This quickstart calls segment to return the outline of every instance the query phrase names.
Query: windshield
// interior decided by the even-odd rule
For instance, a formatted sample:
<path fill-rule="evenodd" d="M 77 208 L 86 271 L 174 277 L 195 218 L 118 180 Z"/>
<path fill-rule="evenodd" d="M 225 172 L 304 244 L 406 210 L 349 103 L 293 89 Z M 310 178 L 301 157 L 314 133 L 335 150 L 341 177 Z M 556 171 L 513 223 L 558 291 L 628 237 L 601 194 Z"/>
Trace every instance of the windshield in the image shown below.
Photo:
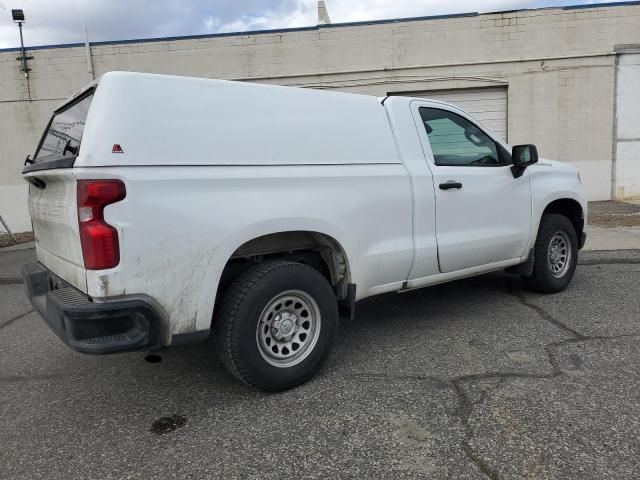
<path fill-rule="evenodd" d="M 54 114 L 45 135 L 42 140 L 34 159 L 34 163 L 39 163 L 71 157 L 75 157 L 78 153 L 88 111 L 92 99 L 93 93 L 91 93 Z"/>

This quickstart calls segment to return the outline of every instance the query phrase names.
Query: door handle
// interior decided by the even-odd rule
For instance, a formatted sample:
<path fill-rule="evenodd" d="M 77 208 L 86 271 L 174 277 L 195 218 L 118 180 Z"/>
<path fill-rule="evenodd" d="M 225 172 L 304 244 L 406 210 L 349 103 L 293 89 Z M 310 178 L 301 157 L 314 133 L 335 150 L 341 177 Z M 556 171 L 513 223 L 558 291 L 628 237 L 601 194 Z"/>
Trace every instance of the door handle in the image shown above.
<path fill-rule="evenodd" d="M 462 183 L 453 181 L 447 181 L 449 182 L 439 184 L 439 188 L 442 190 L 457 189 L 461 189 L 462 187 Z"/>

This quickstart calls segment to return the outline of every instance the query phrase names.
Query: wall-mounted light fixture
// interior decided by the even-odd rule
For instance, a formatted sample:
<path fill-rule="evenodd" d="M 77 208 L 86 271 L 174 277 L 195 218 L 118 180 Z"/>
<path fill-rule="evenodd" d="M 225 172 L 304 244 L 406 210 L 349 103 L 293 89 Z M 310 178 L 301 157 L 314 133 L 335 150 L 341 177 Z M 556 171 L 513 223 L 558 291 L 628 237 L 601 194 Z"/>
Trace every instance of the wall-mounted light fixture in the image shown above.
<path fill-rule="evenodd" d="M 12 9 L 12 17 L 14 22 L 24 22 L 25 18 L 23 10 L 19 9 Z"/>

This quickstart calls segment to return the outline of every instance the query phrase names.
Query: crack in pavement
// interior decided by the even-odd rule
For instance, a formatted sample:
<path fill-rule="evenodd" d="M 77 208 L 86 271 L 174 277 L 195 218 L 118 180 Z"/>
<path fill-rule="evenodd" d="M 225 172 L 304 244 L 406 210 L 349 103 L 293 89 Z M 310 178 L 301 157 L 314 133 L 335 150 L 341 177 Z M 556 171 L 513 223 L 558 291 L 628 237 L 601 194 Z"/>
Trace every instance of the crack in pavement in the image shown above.
<path fill-rule="evenodd" d="M 12 324 L 16 321 L 34 312 L 36 310 L 32 309 L 28 311 L 18 315 L 2 324 L 0 324 L 0 330 Z"/>
<path fill-rule="evenodd" d="M 471 441 L 474 435 L 470 422 L 474 405 L 464 391 L 461 383 L 493 379 L 497 379 L 501 382 L 507 379 L 519 378 L 524 379 L 552 379 L 564 374 L 552 349 L 560 346 L 584 342 L 611 340 L 636 336 L 640 334 L 630 334 L 614 336 L 588 336 L 570 327 L 560 320 L 556 318 L 544 308 L 531 302 L 522 291 L 516 291 L 511 281 L 506 282 L 506 292 L 517 299 L 519 303 L 537 313 L 540 318 L 568 334 L 570 338 L 550 343 L 544 346 L 548 361 L 552 369 L 550 374 L 487 372 L 483 374 L 461 376 L 451 380 L 458 395 L 460 406 L 460 416 L 465 434 L 463 441 L 463 449 L 468 458 L 473 461 L 486 476 L 491 479 L 498 479 L 499 477 L 496 471 L 491 469 L 487 461 L 482 458 L 471 446 Z"/>
<path fill-rule="evenodd" d="M 20 278 L 0 278 L 0 285 L 14 285 L 23 284 L 23 280 Z"/>
<path fill-rule="evenodd" d="M 457 413 L 461 420 L 464 435 L 462 442 L 463 451 L 466 457 L 477 466 L 482 473 L 492 480 L 496 480 L 499 478 L 497 474 L 473 449 L 470 442 L 473 437 L 473 432 L 470 423 L 473 405 L 469 397 L 465 392 L 461 384 L 464 380 L 478 379 L 486 374 L 458 377 L 451 380 L 447 380 L 437 377 L 421 375 L 398 375 L 383 373 L 367 373 L 355 373 L 344 375 L 343 378 L 374 380 L 384 380 L 417 381 L 419 382 L 426 381 L 434 383 L 441 388 L 452 389 L 456 396 L 458 402 Z M 487 378 L 492 377 L 499 376 L 503 377 L 509 374 L 496 373 L 491 374 L 487 374 Z"/>
<path fill-rule="evenodd" d="M 475 451 L 471 445 L 471 441 L 474 436 L 474 433 L 470 423 L 471 416 L 473 412 L 473 404 L 458 380 L 453 380 L 452 384 L 458 398 L 459 405 L 458 410 L 462 424 L 464 433 L 464 437 L 462 443 L 462 447 L 465 454 L 479 469 L 485 475 L 492 480 L 496 480 L 499 478 L 497 472 L 493 470 L 485 460 Z"/>
<path fill-rule="evenodd" d="M 464 435 L 462 442 L 462 447 L 465 454 L 479 469 L 482 473 L 492 480 L 499 480 L 499 475 L 490 465 L 488 461 L 484 459 L 472 447 L 471 442 L 475 435 L 471 423 L 474 407 L 484 402 L 486 393 L 481 394 L 481 399 L 477 402 L 472 402 L 462 386 L 466 382 L 471 383 L 484 380 L 498 380 L 499 382 L 491 391 L 498 389 L 506 379 L 524 379 L 543 380 L 556 378 L 564 374 L 552 350 L 554 348 L 565 345 L 594 341 L 603 341 L 634 337 L 640 337 L 640 334 L 625 334 L 614 336 L 596 336 L 592 337 L 584 336 L 562 340 L 545 345 L 544 349 L 547 355 L 549 363 L 552 368 L 552 372 L 548 374 L 541 374 L 506 372 L 487 372 L 480 374 L 473 374 L 452 378 L 450 382 L 458 398 L 459 407 L 458 412 L 463 427 Z"/>
<path fill-rule="evenodd" d="M 518 299 L 519 303 L 536 312 L 542 319 L 571 335 L 576 339 L 582 339 L 587 338 L 585 335 L 565 324 L 556 318 L 545 309 L 542 307 L 531 302 L 522 291 L 518 291 L 514 290 L 512 282 L 508 281 L 506 284 L 506 290 L 508 294 Z"/>
<path fill-rule="evenodd" d="M 562 322 L 542 307 L 533 303 L 522 291 L 516 291 L 511 281 L 507 281 L 503 288 L 489 288 L 489 290 L 505 292 L 517 299 L 520 304 L 532 310 L 543 320 L 566 333 L 569 337 L 543 346 L 551 369 L 550 373 L 499 372 L 499 371 L 465 375 L 447 379 L 420 375 L 396 375 L 369 373 L 355 376 L 364 376 L 374 379 L 384 379 L 427 380 L 451 387 L 456 394 L 458 401 L 458 411 L 464 434 L 462 442 L 462 448 L 465 455 L 488 479 L 495 480 L 500 478 L 497 471 L 473 448 L 472 443 L 474 433 L 471 423 L 474 406 L 482 404 L 487 396 L 487 392 L 483 392 L 479 401 L 473 402 L 465 391 L 464 384 L 487 380 L 498 380 L 498 384 L 491 391 L 498 389 L 505 381 L 510 379 L 547 380 L 556 378 L 564 374 L 559 362 L 553 350 L 561 346 L 585 342 L 614 340 L 619 338 L 640 337 L 640 333 L 609 336 L 588 336 Z"/>
<path fill-rule="evenodd" d="M 474 432 L 471 423 L 474 406 L 481 404 L 484 400 L 485 394 L 481 395 L 481 400 L 474 403 L 464 389 L 464 384 L 487 380 L 498 380 L 498 384 L 492 390 L 499 388 L 504 381 L 511 379 L 545 380 L 557 378 L 564 373 L 553 351 L 557 347 L 585 342 L 614 340 L 619 338 L 640 337 L 640 334 L 627 334 L 612 336 L 588 336 L 562 322 L 542 307 L 531 302 L 522 291 L 516 291 L 511 281 L 507 281 L 503 288 L 489 289 L 504 292 L 516 298 L 520 304 L 532 310 L 543 320 L 566 333 L 569 337 L 543 346 L 551 369 L 550 373 L 499 372 L 499 371 L 465 375 L 447 379 L 422 375 L 398 375 L 374 373 L 368 373 L 349 375 L 354 378 L 387 379 L 423 381 L 435 382 L 441 386 L 447 386 L 453 389 L 458 399 L 458 411 L 464 434 L 462 442 L 462 448 L 465 455 L 488 479 L 495 480 L 500 478 L 497 471 L 492 468 L 489 462 L 473 449 L 472 442 Z"/>

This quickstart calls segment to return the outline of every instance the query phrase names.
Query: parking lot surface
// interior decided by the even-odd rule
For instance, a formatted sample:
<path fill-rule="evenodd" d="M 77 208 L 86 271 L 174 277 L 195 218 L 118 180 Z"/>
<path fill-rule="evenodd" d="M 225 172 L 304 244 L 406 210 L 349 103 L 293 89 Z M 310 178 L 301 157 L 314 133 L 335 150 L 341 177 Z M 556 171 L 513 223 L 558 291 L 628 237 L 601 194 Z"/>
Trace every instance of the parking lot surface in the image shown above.
<path fill-rule="evenodd" d="M 640 464 L 640 251 L 585 252 L 569 290 L 548 297 L 528 292 L 517 277 L 497 273 L 417 291 L 374 298 L 360 303 L 355 321 L 343 321 L 334 354 L 320 375 L 307 385 L 282 394 L 261 394 L 237 382 L 224 370 L 207 342 L 160 351 L 162 362 L 148 363 L 142 353 L 101 356 L 84 356 L 68 349 L 30 308 L 18 279 L 21 264 L 35 257 L 32 249 L 0 253 L 0 479 L 241 478 L 637 478 Z"/>

